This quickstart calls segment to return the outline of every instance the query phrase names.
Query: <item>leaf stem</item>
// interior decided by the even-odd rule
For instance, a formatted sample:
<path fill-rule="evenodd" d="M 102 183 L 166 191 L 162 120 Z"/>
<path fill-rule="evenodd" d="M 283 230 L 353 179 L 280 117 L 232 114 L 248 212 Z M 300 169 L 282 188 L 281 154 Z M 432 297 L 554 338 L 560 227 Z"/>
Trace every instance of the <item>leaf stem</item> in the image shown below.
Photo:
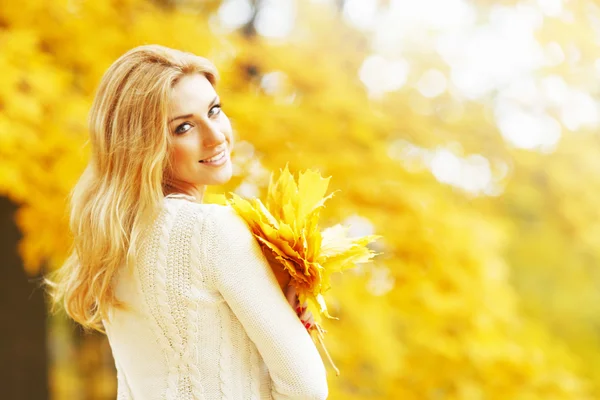
<path fill-rule="evenodd" d="M 335 365 L 329 353 L 328 352 L 323 340 L 323 332 L 327 332 L 318 324 L 313 325 L 316 329 L 316 335 L 317 339 L 323 350 L 329 362 L 335 371 L 337 376 L 341 375 L 339 370 Z"/>

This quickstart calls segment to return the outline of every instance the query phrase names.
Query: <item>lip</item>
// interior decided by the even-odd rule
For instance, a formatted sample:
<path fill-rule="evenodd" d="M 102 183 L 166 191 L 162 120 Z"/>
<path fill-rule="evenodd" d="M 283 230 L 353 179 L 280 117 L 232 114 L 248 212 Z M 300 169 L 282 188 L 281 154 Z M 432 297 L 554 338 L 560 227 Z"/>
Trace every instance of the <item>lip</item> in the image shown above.
<path fill-rule="evenodd" d="M 205 159 L 209 159 L 221 153 L 225 153 L 223 157 L 215 161 L 211 162 L 198 162 L 204 165 L 213 166 L 219 166 L 224 164 L 228 161 L 229 157 L 229 153 L 226 149 L 222 149 L 224 150 L 218 152 L 211 156 Z"/>

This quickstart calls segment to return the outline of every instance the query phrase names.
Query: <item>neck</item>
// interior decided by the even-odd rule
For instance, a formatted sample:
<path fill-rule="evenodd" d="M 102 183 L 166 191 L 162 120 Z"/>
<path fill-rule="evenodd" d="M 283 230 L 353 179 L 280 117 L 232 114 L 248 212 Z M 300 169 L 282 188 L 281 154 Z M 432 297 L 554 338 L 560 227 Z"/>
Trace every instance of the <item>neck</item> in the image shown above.
<path fill-rule="evenodd" d="M 175 194 L 183 194 L 189 196 L 194 197 L 198 203 L 202 203 L 204 195 L 205 190 L 204 186 L 200 187 L 190 186 L 178 185 L 171 183 L 169 184 L 165 184 L 164 189 L 164 195 Z"/>

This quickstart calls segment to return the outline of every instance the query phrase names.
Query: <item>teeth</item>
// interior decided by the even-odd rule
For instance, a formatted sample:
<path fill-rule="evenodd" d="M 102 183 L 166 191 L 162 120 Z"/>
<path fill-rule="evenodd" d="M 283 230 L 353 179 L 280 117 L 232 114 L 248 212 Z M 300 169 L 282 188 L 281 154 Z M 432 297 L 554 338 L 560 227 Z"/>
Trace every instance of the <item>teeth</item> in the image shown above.
<path fill-rule="evenodd" d="M 225 151 L 222 151 L 222 152 L 211 158 L 204 160 L 200 161 L 203 162 L 212 162 L 220 160 L 221 158 L 225 156 Z"/>

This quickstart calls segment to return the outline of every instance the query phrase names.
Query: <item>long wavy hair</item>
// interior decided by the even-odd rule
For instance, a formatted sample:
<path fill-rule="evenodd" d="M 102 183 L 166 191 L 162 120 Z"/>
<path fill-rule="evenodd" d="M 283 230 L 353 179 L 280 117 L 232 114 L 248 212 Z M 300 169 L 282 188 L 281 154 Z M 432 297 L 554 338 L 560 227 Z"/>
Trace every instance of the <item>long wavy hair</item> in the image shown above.
<path fill-rule="evenodd" d="M 102 321 L 106 316 L 110 307 L 127 308 L 126 304 L 116 298 L 113 288 L 113 279 L 120 268 L 129 267 L 135 263 L 145 232 L 160 212 L 169 179 L 171 139 L 167 121 L 172 89 L 177 81 L 187 74 L 202 73 L 214 87 L 219 79 L 217 70 L 209 60 L 192 54 L 157 45 L 145 45 L 131 49 L 115 61 L 107 70 L 101 80 L 89 114 L 89 127 L 91 154 L 89 163 L 69 196 L 70 214 L 70 227 L 74 239 L 71 252 L 62 267 L 46 275 L 43 282 L 47 287 L 53 314 L 62 305 L 67 315 L 88 330 L 96 330 L 105 334 Z"/>

